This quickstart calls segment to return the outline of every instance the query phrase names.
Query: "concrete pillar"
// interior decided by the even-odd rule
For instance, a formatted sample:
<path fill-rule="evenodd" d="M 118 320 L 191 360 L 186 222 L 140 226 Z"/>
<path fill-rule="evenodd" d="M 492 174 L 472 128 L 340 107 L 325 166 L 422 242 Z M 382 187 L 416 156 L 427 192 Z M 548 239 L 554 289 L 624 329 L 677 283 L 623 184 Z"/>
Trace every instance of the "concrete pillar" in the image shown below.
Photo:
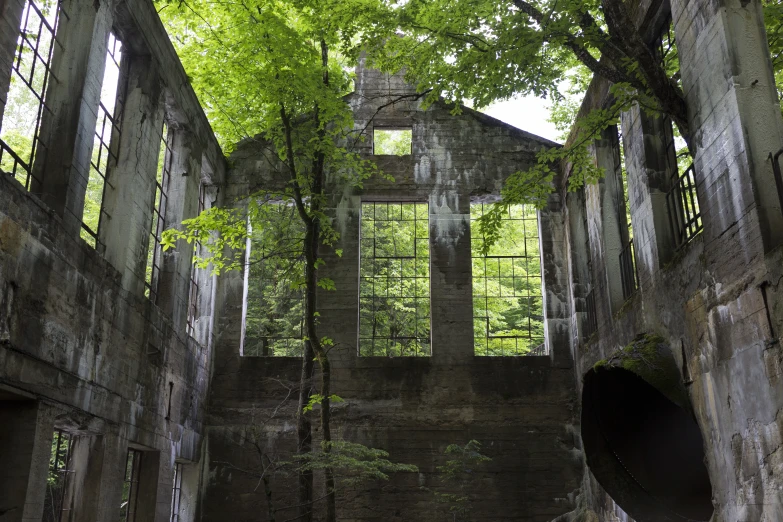
<path fill-rule="evenodd" d="M 120 85 L 129 85 L 122 98 L 122 122 L 117 164 L 109 169 L 104 201 L 105 214 L 100 233 L 100 240 L 105 246 L 105 257 L 122 275 L 122 288 L 140 297 L 144 292 L 145 271 L 152 213 L 154 207 L 155 188 L 164 112 L 162 97 L 163 86 L 159 77 L 157 64 L 150 57 L 127 53 L 123 57 Z"/>
<path fill-rule="evenodd" d="M 93 441 L 91 450 L 96 452 L 94 465 L 89 467 L 95 470 L 95 474 L 90 477 L 88 483 L 92 485 L 92 493 L 95 497 L 95 503 L 97 507 L 97 516 L 89 521 L 100 520 L 116 520 L 119 516 L 127 453 L 127 446 L 125 440 L 120 438 L 116 433 L 111 432 L 102 434 L 99 440 Z M 80 522 L 83 518 L 77 518 Z"/>
<path fill-rule="evenodd" d="M 63 45 L 54 45 L 51 80 L 45 96 L 46 104 L 52 111 L 44 111 L 39 134 L 41 145 L 32 167 L 31 192 L 37 195 L 61 218 L 70 234 L 79 235 L 90 166 L 90 161 L 104 69 L 108 35 L 111 25 L 111 4 L 107 2 L 96 3 L 90 0 L 65 0 L 62 7 L 67 16 L 59 16 L 58 39 Z"/>
<path fill-rule="evenodd" d="M 99 501 L 103 478 L 101 473 L 104 465 L 105 446 L 103 435 L 79 435 L 74 438 L 71 449 L 71 463 L 69 467 L 73 472 L 69 478 L 69 490 L 67 500 L 69 509 L 67 522 L 93 522 L 99 519 Z"/>
<path fill-rule="evenodd" d="M 595 186 L 601 226 L 591 237 L 600 240 L 600 250 L 603 256 L 603 262 L 596 260 L 603 273 L 598 274 L 600 285 L 605 287 L 608 298 L 608 313 L 613 314 L 624 304 L 620 261 L 619 256 L 628 238 L 627 226 L 624 211 L 625 206 L 622 179 L 618 179 L 618 174 L 615 169 L 619 154 L 616 137 L 618 128 L 612 126 L 603 130 L 601 139 L 594 142 L 594 153 L 597 166 L 604 169 L 605 175 Z"/>
<path fill-rule="evenodd" d="M 43 514 L 54 427 L 54 414 L 50 407 L 31 400 L 10 400 L 0 402 L 0 512 L 3 522 L 41 521 Z"/>
<path fill-rule="evenodd" d="M 172 128 L 170 135 L 170 146 L 172 153 L 171 173 L 169 180 L 165 222 L 165 228 L 175 227 L 180 228 L 183 220 L 197 216 L 201 171 L 201 151 L 194 137 L 186 130 Z M 161 263 L 161 272 L 158 283 L 156 305 L 173 319 L 175 329 L 183 332 L 186 328 L 189 302 L 190 282 L 192 267 L 192 258 L 195 245 L 181 240 L 175 249 L 171 249 L 163 253 Z"/>
<path fill-rule="evenodd" d="M 570 301 L 575 304 L 571 312 L 573 320 L 571 333 L 574 346 L 578 346 L 584 339 L 585 326 L 587 318 L 587 311 L 586 298 L 592 287 L 588 261 L 590 253 L 587 247 L 588 231 L 585 227 L 585 201 L 584 190 L 576 193 L 569 193 L 566 199 L 568 231 L 568 241 L 570 245 L 568 261 L 570 266 Z"/>
<path fill-rule="evenodd" d="M 700 187 L 706 243 L 721 236 L 730 228 L 740 229 L 736 250 L 728 253 L 725 246 L 716 246 L 715 257 L 728 255 L 735 259 L 737 268 L 745 265 L 760 253 L 744 237 L 762 236 L 764 253 L 783 243 L 783 215 L 775 186 L 769 154 L 783 148 L 783 119 L 780 111 L 763 20 L 762 3 L 757 1 L 731 0 L 721 2 L 672 0 L 672 15 L 682 67 L 682 82 L 689 111 L 689 120 L 697 146 L 695 174 Z M 749 221 L 748 213 L 753 206 L 755 211 Z"/>
<path fill-rule="evenodd" d="M 565 227 L 559 194 L 553 194 L 546 209 L 539 211 L 539 234 L 542 270 L 544 327 L 545 339 L 555 366 L 562 367 L 572 367 L 574 359 L 570 349 L 570 306 L 568 278 L 568 257 Z"/>
<path fill-rule="evenodd" d="M 2 125 L 2 114 L 3 114 L 12 73 L 12 65 L 16 52 L 17 40 L 20 32 L 21 18 L 24 6 L 24 1 L 20 0 L 0 0 L 0 129 Z"/>
<path fill-rule="evenodd" d="M 320 329 L 322 334 L 333 339 L 338 347 L 330 352 L 330 359 L 337 365 L 344 365 L 358 357 L 359 282 L 360 254 L 359 239 L 361 200 L 359 196 L 347 193 L 334 198 L 335 227 L 340 235 L 339 243 L 332 249 L 321 246 L 322 257 L 326 263 L 318 270 L 319 276 L 332 279 L 335 284 L 336 291 L 319 290 L 318 299 L 318 307 L 322 316 Z M 342 256 L 338 257 L 333 250 L 342 248 Z"/>
<path fill-rule="evenodd" d="M 171 492 L 173 479 L 172 466 L 168 459 L 164 458 L 159 451 L 143 451 L 139 479 L 139 492 L 135 522 L 169 522 L 171 502 Z"/>
<path fill-rule="evenodd" d="M 644 285 L 658 269 L 670 261 L 675 252 L 674 241 L 666 199 L 666 195 L 671 186 L 672 166 L 677 164 L 672 150 L 668 158 L 665 144 L 669 123 L 661 118 L 648 115 L 635 105 L 629 112 L 622 115 L 622 124 L 624 138 L 631 210 L 635 240 L 637 268 L 640 286 Z"/>
<path fill-rule="evenodd" d="M 197 520 L 196 515 L 198 504 L 198 499 L 200 475 L 200 466 L 196 463 L 181 463 L 181 471 L 182 475 L 179 508 L 179 520 L 183 522 L 191 522 Z"/>
<path fill-rule="evenodd" d="M 442 364 L 469 363 L 474 355 L 474 349 L 471 240 L 470 227 L 470 195 L 461 195 L 453 190 L 430 196 L 429 204 L 430 220 L 430 239 L 431 337 L 433 362 Z"/>

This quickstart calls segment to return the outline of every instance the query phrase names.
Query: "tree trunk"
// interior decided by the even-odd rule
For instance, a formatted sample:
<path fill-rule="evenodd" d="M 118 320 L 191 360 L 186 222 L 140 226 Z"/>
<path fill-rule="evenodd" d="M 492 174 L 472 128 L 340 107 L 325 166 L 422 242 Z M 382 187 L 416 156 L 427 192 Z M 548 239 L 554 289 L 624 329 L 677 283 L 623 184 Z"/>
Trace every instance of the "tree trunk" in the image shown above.
<path fill-rule="evenodd" d="M 314 368 L 314 360 L 311 344 L 306 340 L 303 352 L 297 418 L 297 454 L 302 455 L 307 454 L 312 451 L 312 429 L 309 415 L 303 411 L 312 393 L 312 379 Z M 304 522 L 312 522 L 313 487 L 313 472 L 308 470 L 298 472 L 297 520 Z"/>

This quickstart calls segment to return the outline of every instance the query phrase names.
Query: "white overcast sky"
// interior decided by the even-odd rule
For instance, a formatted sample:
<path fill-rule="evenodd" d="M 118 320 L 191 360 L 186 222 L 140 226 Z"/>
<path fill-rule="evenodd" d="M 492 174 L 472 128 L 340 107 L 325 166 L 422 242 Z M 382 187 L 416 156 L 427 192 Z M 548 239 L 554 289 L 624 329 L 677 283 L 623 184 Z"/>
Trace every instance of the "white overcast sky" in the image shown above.
<path fill-rule="evenodd" d="M 555 129 L 554 125 L 548 121 L 549 113 L 547 101 L 533 96 L 521 97 L 495 103 L 480 112 L 484 113 L 528 132 L 553 141 L 559 142 L 558 136 L 559 132 Z"/>

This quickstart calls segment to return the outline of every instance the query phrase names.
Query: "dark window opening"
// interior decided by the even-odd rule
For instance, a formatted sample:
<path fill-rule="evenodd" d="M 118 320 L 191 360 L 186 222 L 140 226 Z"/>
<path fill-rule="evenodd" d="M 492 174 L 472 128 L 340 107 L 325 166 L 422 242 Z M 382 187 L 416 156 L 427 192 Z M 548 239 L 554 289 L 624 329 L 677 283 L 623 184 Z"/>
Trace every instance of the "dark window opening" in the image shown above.
<path fill-rule="evenodd" d="M 503 218 L 499 240 L 493 245 L 486 256 L 481 253 L 483 238 L 478 235 L 478 227 L 472 226 L 472 265 L 474 344 L 475 355 L 494 356 L 545 355 L 540 248 L 539 244 L 537 211 L 533 206 L 512 205 L 507 215 Z M 471 219 L 473 223 L 491 209 L 491 204 L 471 204 Z"/>
<path fill-rule="evenodd" d="M 248 250 L 245 271 L 245 288 L 246 292 L 245 307 L 243 356 L 301 356 L 304 345 L 304 281 L 305 265 L 303 257 L 303 246 L 305 228 L 292 202 L 265 202 L 252 211 L 248 223 L 249 231 Z"/>
<path fill-rule="evenodd" d="M 149 234 L 145 275 L 145 295 L 155 304 L 157 295 L 157 285 L 160 273 L 162 253 L 161 243 L 162 233 L 165 228 L 165 217 L 168 199 L 167 193 L 172 161 L 172 152 L 169 144 L 171 137 L 168 127 L 164 122 L 161 133 L 160 150 L 158 157 L 158 165 L 155 186 L 155 190 Z"/>
<path fill-rule="evenodd" d="M 27 0 L 24 5 L 9 89 L 4 106 L 0 131 L 0 170 L 12 176 L 29 190 L 35 159 L 44 156 L 49 145 L 40 139 L 40 127 L 44 111 L 52 112 L 45 104 L 45 97 L 51 77 L 57 81 L 50 69 L 55 43 L 62 45 L 56 39 L 56 32 L 60 11 L 60 2 L 47 2 L 39 4 L 31 0 Z"/>
<path fill-rule="evenodd" d="M 180 506 L 182 490 L 182 463 L 175 463 L 174 470 L 174 477 L 172 491 L 172 505 L 171 509 L 170 522 L 180 522 Z"/>
<path fill-rule="evenodd" d="M 373 155 L 394 155 L 399 156 L 410 155 L 412 152 L 412 129 L 375 128 L 373 138 Z"/>
<path fill-rule="evenodd" d="M 142 462 L 142 452 L 129 447 L 127 454 L 120 509 L 120 522 L 134 522 L 136 519 L 138 499 L 139 480 Z"/>
<path fill-rule="evenodd" d="M 430 281 L 429 226 L 428 203 L 371 202 L 362 204 L 360 241 L 359 356 L 427 356 L 431 355 L 430 336 Z"/>
<path fill-rule="evenodd" d="M 69 507 L 67 503 L 69 480 L 73 472 L 71 455 L 74 437 L 68 433 L 56 428 L 52 443 L 44 506 L 43 522 L 59 522 L 68 518 Z"/>
<path fill-rule="evenodd" d="M 104 212 L 103 203 L 107 181 L 106 177 L 110 161 L 115 164 L 117 160 L 117 146 L 111 147 L 114 136 L 119 134 L 120 117 L 116 108 L 120 72 L 121 50 L 121 43 L 113 33 L 109 33 L 104 73 L 99 104 L 97 108 L 97 117 L 93 147 L 91 156 L 89 177 L 84 204 L 81 237 L 95 248 L 99 242 L 99 231 Z"/>

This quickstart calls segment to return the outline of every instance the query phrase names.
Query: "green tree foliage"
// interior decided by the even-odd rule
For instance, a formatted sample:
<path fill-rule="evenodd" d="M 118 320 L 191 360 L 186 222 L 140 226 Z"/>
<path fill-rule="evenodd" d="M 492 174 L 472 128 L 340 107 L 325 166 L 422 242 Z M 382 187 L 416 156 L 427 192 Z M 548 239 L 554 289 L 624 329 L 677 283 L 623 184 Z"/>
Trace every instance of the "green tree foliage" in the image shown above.
<path fill-rule="evenodd" d="M 470 522 L 472 510 L 471 501 L 471 494 L 475 495 L 476 479 L 484 464 L 493 460 L 481 453 L 481 444 L 475 440 L 470 440 L 463 446 L 452 444 L 447 447 L 444 453 L 449 458 L 444 465 L 437 467 L 438 472 L 442 474 L 444 484 L 454 492 L 447 493 L 439 491 L 434 492 L 435 497 L 438 502 L 448 509 L 450 519 L 456 522 Z"/>
<path fill-rule="evenodd" d="M 304 298 L 303 291 L 305 270 L 303 255 L 304 227 L 292 203 L 269 203 L 259 206 L 250 221 L 247 294 L 247 309 L 245 319 L 244 355 L 269 356 L 301 356 L 303 351 L 304 333 Z"/>
<path fill-rule="evenodd" d="M 402 156 L 411 154 L 412 138 L 412 129 L 381 129 L 375 128 L 374 133 L 373 146 L 375 155 L 393 155 Z"/>
<path fill-rule="evenodd" d="M 763 0 L 764 17 L 768 40 L 779 100 L 781 105 L 781 110 L 783 113 L 783 0 Z"/>
<path fill-rule="evenodd" d="M 334 283 L 318 275 L 321 247 L 333 245 L 339 237 L 324 209 L 327 203 L 325 188 L 328 175 L 330 184 L 358 186 L 378 169 L 345 146 L 354 130 L 351 108 L 342 99 L 352 86 L 345 66 L 359 54 L 353 40 L 364 25 L 370 26 L 377 17 L 376 2 L 365 0 L 256 0 L 252 2 L 218 3 L 203 1 L 165 4 L 160 8 L 197 93 L 201 96 L 214 128 L 226 148 L 243 138 L 255 139 L 269 154 L 270 167 L 290 179 L 282 198 L 292 202 L 305 229 L 302 243 L 305 340 L 299 411 L 309 402 L 314 358 L 320 366 L 321 426 L 323 452 L 331 452 L 330 404 L 331 368 L 328 353 L 332 343 L 318 335 L 317 288 L 334 289 Z M 248 219 L 239 212 L 226 211 L 203 214 L 188 223 L 184 231 L 171 231 L 165 241 L 167 249 L 179 238 L 190 239 L 216 231 L 221 239 L 204 244 L 215 270 L 235 267 L 235 254 L 217 249 L 221 243 L 235 245 L 247 239 L 247 229 L 236 225 Z M 324 471 L 327 494 L 325 520 L 336 521 L 334 470 L 327 466 Z M 312 499 L 312 475 L 303 472 L 300 483 L 300 504 L 305 522 L 311 515 L 308 507 Z M 303 412 L 298 421 L 299 450 L 304 454 L 310 452 L 310 423 Z M 252 194 L 248 203 L 250 215 L 270 194 Z M 206 224 L 217 225 L 208 230 Z"/>
<path fill-rule="evenodd" d="M 397 463 L 390 461 L 388 452 L 378 449 L 370 448 L 364 445 L 342 440 L 336 440 L 328 444 L 329 451 L 317 451 L 301 455 L 294 456 L 294 464 L 298 470 L 323 470 L 328 468 L 334 470 L 337 482 L 337 487 L 341 489 L 353 489 L 367 482 L 380 480 L 387 481 L 391 473 L 406 472 L 411 473 L 418 472 L 418 468 L 414 465 Z"/>

